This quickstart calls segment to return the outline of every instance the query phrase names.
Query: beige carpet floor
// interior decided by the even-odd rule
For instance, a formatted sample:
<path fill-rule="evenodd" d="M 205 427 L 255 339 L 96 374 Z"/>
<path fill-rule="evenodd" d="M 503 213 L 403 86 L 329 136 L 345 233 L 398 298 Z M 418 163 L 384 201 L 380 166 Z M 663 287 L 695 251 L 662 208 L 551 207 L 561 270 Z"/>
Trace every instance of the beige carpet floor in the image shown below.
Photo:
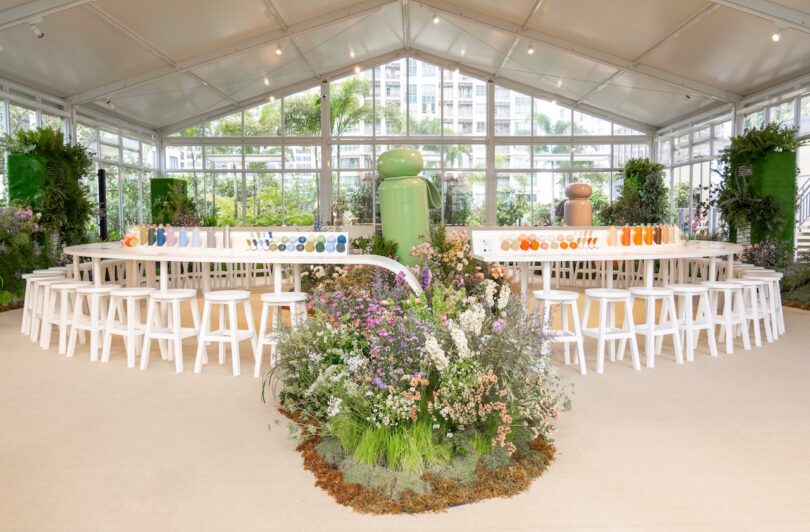
<path fill-rule="evenodd" d="M 573 410 L 562 415 L 556 435 L 559 456 L 545 475 L 519 496 L 453 508 L 443 513 L 412 516 L 367 516 L 338 505 L 314 484 L 289 439 L 286 420 L 260 398 L 260 386 L 244 365 L 242 378 L 231 377 L 228 366 L 208 365 L 202 375 L 192 374 L 193 348 L 186 343 L 186 373 L 176 375 L 171 364 L 154 355 L 149 370 L 127 369 L 119 342 L 110 364 L 90 363 L 84 346 L 73 360 L 40 349 L 19 334 L 20 311 L 0 313 L 0 531 L 21 531 L 356 530 L 810 530 L 810 313 L 786 308 L 788 334 L 776 343 L 711 360 L 702 344 L 695 362 L 677 366 L 668 351 L 653 370 L 632 371 L 628 360 L 606 364 L 606 374 L 580 376 L 572 366 L 561 370 L 573 390 Z M 587 343 L 588 361 L 593 368 L 595 344 Z"/>

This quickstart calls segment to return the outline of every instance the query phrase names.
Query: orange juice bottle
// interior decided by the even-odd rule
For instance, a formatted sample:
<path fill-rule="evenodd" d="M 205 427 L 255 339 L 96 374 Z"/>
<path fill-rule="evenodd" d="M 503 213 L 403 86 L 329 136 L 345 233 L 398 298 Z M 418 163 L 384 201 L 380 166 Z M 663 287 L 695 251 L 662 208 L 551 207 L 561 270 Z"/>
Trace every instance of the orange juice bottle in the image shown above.
<path fill-rule="evenodd" d="M 644 228 L 644 244 L 649 245 L 653 244 L 653 230 L 652 226 L 648 225 L 647 224 Z"/>
<path fill-rule="evenodd" d="M 622 246 L 629 246 L 631 241 L 631 233 L 629 225 L 625 224 L 623 228 L 622 229 L 621 242 Z"/>
<path fill-rule="evenodd" d="M 643 237 L 643 230 L 642 226 L 638 225 L 633 227 L 633 245 L 639 246 L 642 245 Z"/>

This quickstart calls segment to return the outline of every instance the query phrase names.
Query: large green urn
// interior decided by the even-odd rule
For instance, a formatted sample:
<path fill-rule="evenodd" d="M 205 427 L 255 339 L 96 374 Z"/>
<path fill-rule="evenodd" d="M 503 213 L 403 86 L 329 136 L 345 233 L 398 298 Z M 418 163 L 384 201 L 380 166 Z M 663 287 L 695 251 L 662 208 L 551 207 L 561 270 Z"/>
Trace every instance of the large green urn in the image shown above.
<path fill-rule="evenodd" d="M 418 151 L 406 149 L 395 149 L 381 154 L 378 160 L 377 167 L 382 182 L 379 188 L 380 208 L 383 236 L 397 243 L 397 254 L 401 263 L 408 265 L 414 265 L 419 261 L 410 255 L 412 247 L 424 241 L 429 233 L 429 208 L 440 208 L 441 202 L 440 192 L 431 181 L 419 174 L 423 167 L 423 160 Z"/>

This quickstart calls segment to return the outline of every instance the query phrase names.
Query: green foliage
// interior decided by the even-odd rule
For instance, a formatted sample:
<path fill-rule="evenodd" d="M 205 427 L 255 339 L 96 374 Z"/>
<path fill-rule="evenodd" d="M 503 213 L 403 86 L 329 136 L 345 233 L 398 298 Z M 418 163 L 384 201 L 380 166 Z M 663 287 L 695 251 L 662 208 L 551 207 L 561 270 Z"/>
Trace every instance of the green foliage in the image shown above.
<path fill-rule="evenodd" d="M 690 188 L 689 183 L 684 181 L 680 181 L 675 188 L 675 196 L 674 203 L 675 208 L 689 208 L 689 201 L 691 192 Z"/>
<path fill-rule="evenodd" d="M 343 482 L 376 488 L 390 498 L 399 499 L 408 491 L 418 494 L 428 493 L 430 489 L 429 485 L 421 479 L 420 473 L 397 471 L 380 465 L 359 463 L 349 457 L 343 461 L 340 468 L 343 473 Z"/>
<path fill-rule="evenodd" d="M 22 209 L 13 207 L 0 207 L 0 289 L 3 293 L 1 305 L 9 305 L 22 298 L 24 292 L 25 284 L 20 276 L 35 269 L 44 268 L 51 265 L 51 260 L 47 252 L 47 248 L 40 244 L 45 239 L 37 222 L 37 216 L 29 209 Z"/>
<path fill-rule="evenodd" d="M 779 233 L 785 224 L 779 202 L 771 195 L 757 195 L 753 193 L 748 176 L 751 166 L 770 152 L 796 151 L 803 142 L 796 139 L 797 128 L 773 123 L 769 123 L 760 128 L 747 129 L 742 135 L 733 137 L 729 145 L 721 151 L 717 172 L 722 177 L 721 182 L 711 188 L 708 200 L 698 207 L 704 213 L 714 206 L 721 212 L 724 222 L 732 229 L 749 225 L 758 225 L 768 233 Z"/>
<path fill-rule="evenodd" d="M 501 226 L 507 226 L 516 225 L 522 223 L 524 218 L 529 212 L 531 208 L 526 195 L 511 187 L 505 187 L 498 190 L 497 195 L 497 210 L 496 214 L 497 220 L 497 224 Z"/>
<path fill-rule="evenodd" d="M 151 221 L 155 224 L 169 224 L 177 226 L 199 226 L 200 222 L 194 202 L 187 194 L 183 186 L 177 183 L 163 196 L 158 204 L 158 208 L 159 214 Z"/>
<path fill-rule="evenodd" d="M 369 238 L 359 237 L 352 241 L 352 247 L 355 249 L 361 249 L 364 253 L 383 256 L 391 258 L 396 258 L 397 246 L 399 245 L 394 241 L 385 238 L 381 233 L 377 232 Z"/>
<path fill-rule="evenodd" d="M 603 223 L 610 225 L 637 224 L 648 224 L 665 223 L 669 216 L 669 206 L 667 189 L 664 182 L 664 165 L 654 163 L 647 158 L 628 159 L 625 164 L 623 172 L 624 179 L 620 196 L 611 204 L 601 209 L 600 214 Z"/>
<path fill-rule="evenodd" d="M 782 295 L 784 300 L 798 303 L 804 305 L 810 305 L 810 252 L 804 252 L 798 257 L 796 261 L 785 270 L 783 278 L 781 282 Z"/>
<path fill-rule="evenodd" d="M 344 448 L 338 440 L 334 438 L 323 438 L 317 443 L 316 450 L 318 453 L 325 461 L 331 465 L 336 466 L 340 465 L 342 461 L 346 458 Z"/>
<path fill-rule="evenodd" d="M 87 149 L 80 145 L 66 145 L 61 132 L 48 128 L 40 128 L 33 130 L 19 130 L 13 136 L 5 135 L 3 142 L 9 154 L 21 154 L 37 156 L 45 160 L 48 171 L 43 189 L 34 197 L 31 207 L 41 215 L 39 223 L 46 232 L 58 232 L 62 242 L 69 245 L 86 242 L 86 226 L 92 213 L 92 207 L 87 186 L 82 182 L 82 178 L 88 176 L 93 164 L 90 154 Z"/>
<path fill-rule="evenodd" d="M 784 242 L 779 239 L 773 238 L 750 244 L 745 247 L 742 254 L 742 261 L 748 263 L 768 269 L 772 269 L 782 271 L 786 269 L 793 259 L 793 247 L 792 242 Z"/>

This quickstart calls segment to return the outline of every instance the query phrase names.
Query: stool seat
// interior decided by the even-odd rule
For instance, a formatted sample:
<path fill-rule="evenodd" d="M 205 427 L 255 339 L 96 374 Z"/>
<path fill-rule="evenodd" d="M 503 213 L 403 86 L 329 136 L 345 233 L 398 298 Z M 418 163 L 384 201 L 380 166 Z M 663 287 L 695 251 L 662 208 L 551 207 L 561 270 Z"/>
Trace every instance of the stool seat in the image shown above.
<path fill-rule="evenodd" d="M 592 298 L 607 299 L 620 299 L 629 298 L 631 294 L 630 290 L 619 289 L 597 288 L 585 289 L 585 295 Z"/>
<path fill-rule="evenodd" d="M 704 285 L 698 284 L 671 284 L 666 286 L 677 294 L 700 294 L 708 292 L 708 287 Z"/>
<path fill-rule="evenodd" d="M 758 279 L 748 276 L 741 278 L 737 279 L 736 278 L 734 282 L 744 286 L 759 286 L 765 284 L 766 280 L 762 279 Z"/>
<path fill-rule="evenodd" d="M 51 289 L 55 288 L 67 290 L 72 290 L 89 286 L 91 283 L 87 281 L 66 280 L 62 280 L 62 281 L 52 284 Z"/>
<path fill-rule="evenodd" d="M 54 271 L 47 268 L 45 269 L 37 269 L 32 271 L 31 273 L 36 275 L 51 274 L 55 274 L 59 272 L 54 272 Z"/>
<path fill-rule="evenodd" d="M 755 271 L 753 272 L 746 272 L 742 278 L 737 280 L 738 281 L 748 278 L 752 279 L 769 280 L 780 280 L 783 278 L 783 274 L 779 272 L 765 271 Z"/>
<path fill-rule="evenodd" d="M 184 300 L 189 299 L 196 298 L 198 292 L 194 289 L 169 289 L 165 290 L 157 290 L 151 293 L 150 298 L 162 301 Z"/>
<path fill-rule="evenodd" d="M 120 288 L 120 285 L 114 284 L 110 284 L 106 285 L 98 286 L 90 285 L 84 286 L 77 288 L 77 292 L 81 294 L 87 295 L 98 294 L 107 294 L 113 290 Z"/>
<path fill-rule="evenodd" d="M 725 290 L 730 290 L 740 288 L 742 285 L 736 282 L 736 281 L 704 281 L 702 284 L 710 289 Z"/>
<path fill-rule="evenodd" d="M 639 297 L 666 297 L 672 294 L 672 290 L 668 288 L 654 287 L 646 288 L 648 287 L 634 287 L 630 289 L 631 295 Z"/>
<path fill-rule="evenodd" d="M 263 293 L 260 298 L 262 302 L 279 304 L 305 302 L 308 297 L 306 293 L 302 292 L 270 292 L 268 293 Z"/>
<path fill-rule="evenodd" d="M 532 292 L 535 299 L 547 301 L 578 301 L 579 295 L 577 292 L 564 290 L 551 290 L 547 291 L 541 290 L 536 290 Z"/>
<path fill-rule="evenodd" d="M 250 292 L 242 290 L 223 290 L 219 291 L 212 291 L 204 293 L 204 301 L 221 302 L 236 301 L 241 302 L 250 299 Z"/>
<path fill-rule="evenodd" d="M 114 297 L 120 297 L 124 298 L 129 297 L 146 297 L 151 295 L 156 289 L 148 287 L 126 287 L 122 288 L 118 288 L 111 291 L 110 295 Z"/>

